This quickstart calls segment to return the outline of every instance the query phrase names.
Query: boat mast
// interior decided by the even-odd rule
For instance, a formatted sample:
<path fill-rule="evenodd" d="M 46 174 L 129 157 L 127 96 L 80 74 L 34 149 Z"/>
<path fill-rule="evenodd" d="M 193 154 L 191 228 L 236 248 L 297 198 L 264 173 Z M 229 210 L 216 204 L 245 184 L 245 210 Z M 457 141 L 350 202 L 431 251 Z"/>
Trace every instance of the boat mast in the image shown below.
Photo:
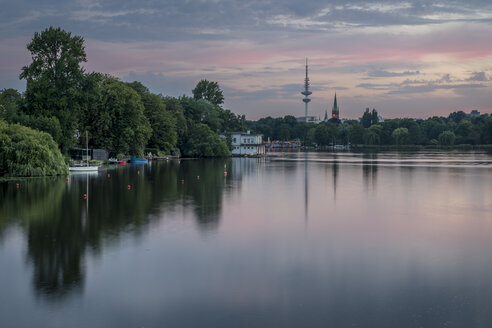
<path fill-rule="evenodd" d="M 86 157 L 87 167 L 89 166 L 88 161 L 88 132 L 86 129 Z"/>

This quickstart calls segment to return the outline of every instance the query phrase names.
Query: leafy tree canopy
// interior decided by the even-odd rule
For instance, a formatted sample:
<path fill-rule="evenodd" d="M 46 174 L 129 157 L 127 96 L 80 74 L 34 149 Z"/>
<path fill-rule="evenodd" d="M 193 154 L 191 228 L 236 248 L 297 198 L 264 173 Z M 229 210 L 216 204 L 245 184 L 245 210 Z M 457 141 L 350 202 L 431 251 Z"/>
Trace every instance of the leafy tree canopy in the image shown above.
<path fill-rule="evenodd" d="M 36 32 L 32 40 L 27 46 L 32 58 L 32 63 L 22 68 L 20 78 L 27 80 L 25 96 L 27 105 L 25 109 L 27 114 L 37 116 L 56 117 L 60 123 L 61 131 L 61 136 L 56 140 L 63 151 L 68 151 L 68 148 L 74 144 L 74 135 L 77 127 L 80 104 L 79 87 L 84 75 L 84 71 L 80 64 L 86 61 L 86 55 L 83 43 L 83 37 L 73 36 L 59 28 L 51 27 L 40 33 Z"/>
<path fill-rule="evenodd" d="M 200 80 L 192 91 L 193 95 L 196 100 L 200 99 L 204 99 L 210 102 L 215 105 L 219 105 L 223 104 L 224 100 L 223 92 L 220 88 L 218 83 L 216 82 L 205 80 Z"/>
<path fill-rule="evenodd" d="M 7 174 L 11 176 L 40 176 L 68 174 L 68 168 L 56 144 L 48 133 L 40 132 L 21 125 L 15 124 L 10 125 L 4 121 L 0 121 L 0 171 L 1 175 Z"/>

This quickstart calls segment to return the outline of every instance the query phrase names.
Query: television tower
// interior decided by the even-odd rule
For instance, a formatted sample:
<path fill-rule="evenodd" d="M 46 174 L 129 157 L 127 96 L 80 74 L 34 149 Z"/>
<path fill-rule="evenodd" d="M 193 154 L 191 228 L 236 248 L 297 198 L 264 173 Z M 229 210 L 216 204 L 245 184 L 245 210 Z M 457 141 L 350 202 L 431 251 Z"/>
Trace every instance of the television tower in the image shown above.
<path fill-rule="evenodd" d="M 308 96 L 312 94 L 312 93 L 309 89 L 308 67 L 307 57 L 306 59 L 306 75 L 304 85 L 304 91 L 300 93 L 305 96 L 302 100 L 305 104 L 305 120 L 307 123 L 308 119 L 308 104 L 311 100 Z"/>

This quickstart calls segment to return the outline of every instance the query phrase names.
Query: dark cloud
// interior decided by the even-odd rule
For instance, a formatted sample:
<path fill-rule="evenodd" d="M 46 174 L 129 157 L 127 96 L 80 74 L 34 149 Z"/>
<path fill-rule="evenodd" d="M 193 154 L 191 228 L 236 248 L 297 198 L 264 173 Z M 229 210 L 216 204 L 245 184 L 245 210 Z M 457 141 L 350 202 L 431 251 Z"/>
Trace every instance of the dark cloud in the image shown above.
<path fill-rule="evenodd" d="M 491 87 L 485 84 L 471 83 L 463 83 L 463 81 L 455 80 L 453 84 L 453 79 L 450 74 L 444 74 L 441 78 L 434 80 L 413 80 L 407 79 L 399 83 L 362 83 L 357 85 L 357 87 L 370 90 L 388 91 L 384 94 L 389 95 L 424 93 L 429 93 L 438 90 L 447 90 L 470 89 Z"/>
<path fill-rule="evenodd" d="M 355 87 L 362 88 L 372 90 L 390 90 L 392 85 L 390 84 L 382 84 L 366 83 L 363 83 L 359 84 Z"/>
<path fill-rule="evenodd" d="M 368 77 L 395 77 L 409 76 L 416 75 L 420 74 L 420 71 L 412 71 L 396 72 L 392 72 L 384 70 L 378 69 L 380 70 L 374 70 L 367 73 Z"/>
<path fill-rule="evenodd" d="M 450 85 L 450 84 L 446 85 L 434 84 L 426 84 L 422 85 L 417 85 L 413 86 L 407 85 L 391 91 L 387 92 L 388 95 L 397 94 L 404 94 L 427 93 L 432 92 L 438 90 L 448 90 L 465 89 L 486 88 L 487 86 L 483 84 L 454 84 Z"/>
<path fill-rule="evenodd" d="M 488 81 L 488 79 L 485 72 L 481 71 L 483 72 L 477 72 L 473 73 L 471 77 L 466 80 L 468 81 L 478 81 L 482 82 L 484 81 Z"/>
<path fill-rule="evenodd" d="M 490 21 L 492 17 L 483 13 L 491 13 L 492 5 L 487 1 L 451 1 L 436 4 L 430 0 L 406 2 L 396 2 L 388 0 L 368 2 L 362 0 L 321 2 L 316 0 L 259 1 L 255 0 L 247 1 L 241 0 L 193 1 L 171 0 L 161 1 L 151 0 L 133 1 L 107 0 L 103 1 L 91 0 L 67 1 L 55 0 L 38 1 L 32 0 L 6 1 L 0 14 L 0 35 L 6 36 L 13 31 L 17 34 L 30 34 L 51 25 L 59 26 L 91 38 L 118 40 L 221 40 L 225 38 L 233 39 L 249 37 L 253 34 L 262 39 L 267 35 L 303 30 L 312 31 L 323 31 L 345 27 L 393 26 L 435 24 L 453 21 Z"/>

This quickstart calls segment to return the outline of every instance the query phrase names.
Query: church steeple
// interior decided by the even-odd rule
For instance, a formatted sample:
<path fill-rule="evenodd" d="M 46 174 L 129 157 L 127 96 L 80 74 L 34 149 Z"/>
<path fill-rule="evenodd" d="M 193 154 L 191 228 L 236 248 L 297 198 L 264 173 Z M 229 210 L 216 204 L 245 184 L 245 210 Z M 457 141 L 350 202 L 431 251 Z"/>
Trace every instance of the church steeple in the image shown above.
<path fill-rule="evenodd" d="M 337 102 L 336 94 L 335 92 L 333 108 L 332 109 L 332 118 L 335 119 L 339 120 L 339 110 Z"/>

